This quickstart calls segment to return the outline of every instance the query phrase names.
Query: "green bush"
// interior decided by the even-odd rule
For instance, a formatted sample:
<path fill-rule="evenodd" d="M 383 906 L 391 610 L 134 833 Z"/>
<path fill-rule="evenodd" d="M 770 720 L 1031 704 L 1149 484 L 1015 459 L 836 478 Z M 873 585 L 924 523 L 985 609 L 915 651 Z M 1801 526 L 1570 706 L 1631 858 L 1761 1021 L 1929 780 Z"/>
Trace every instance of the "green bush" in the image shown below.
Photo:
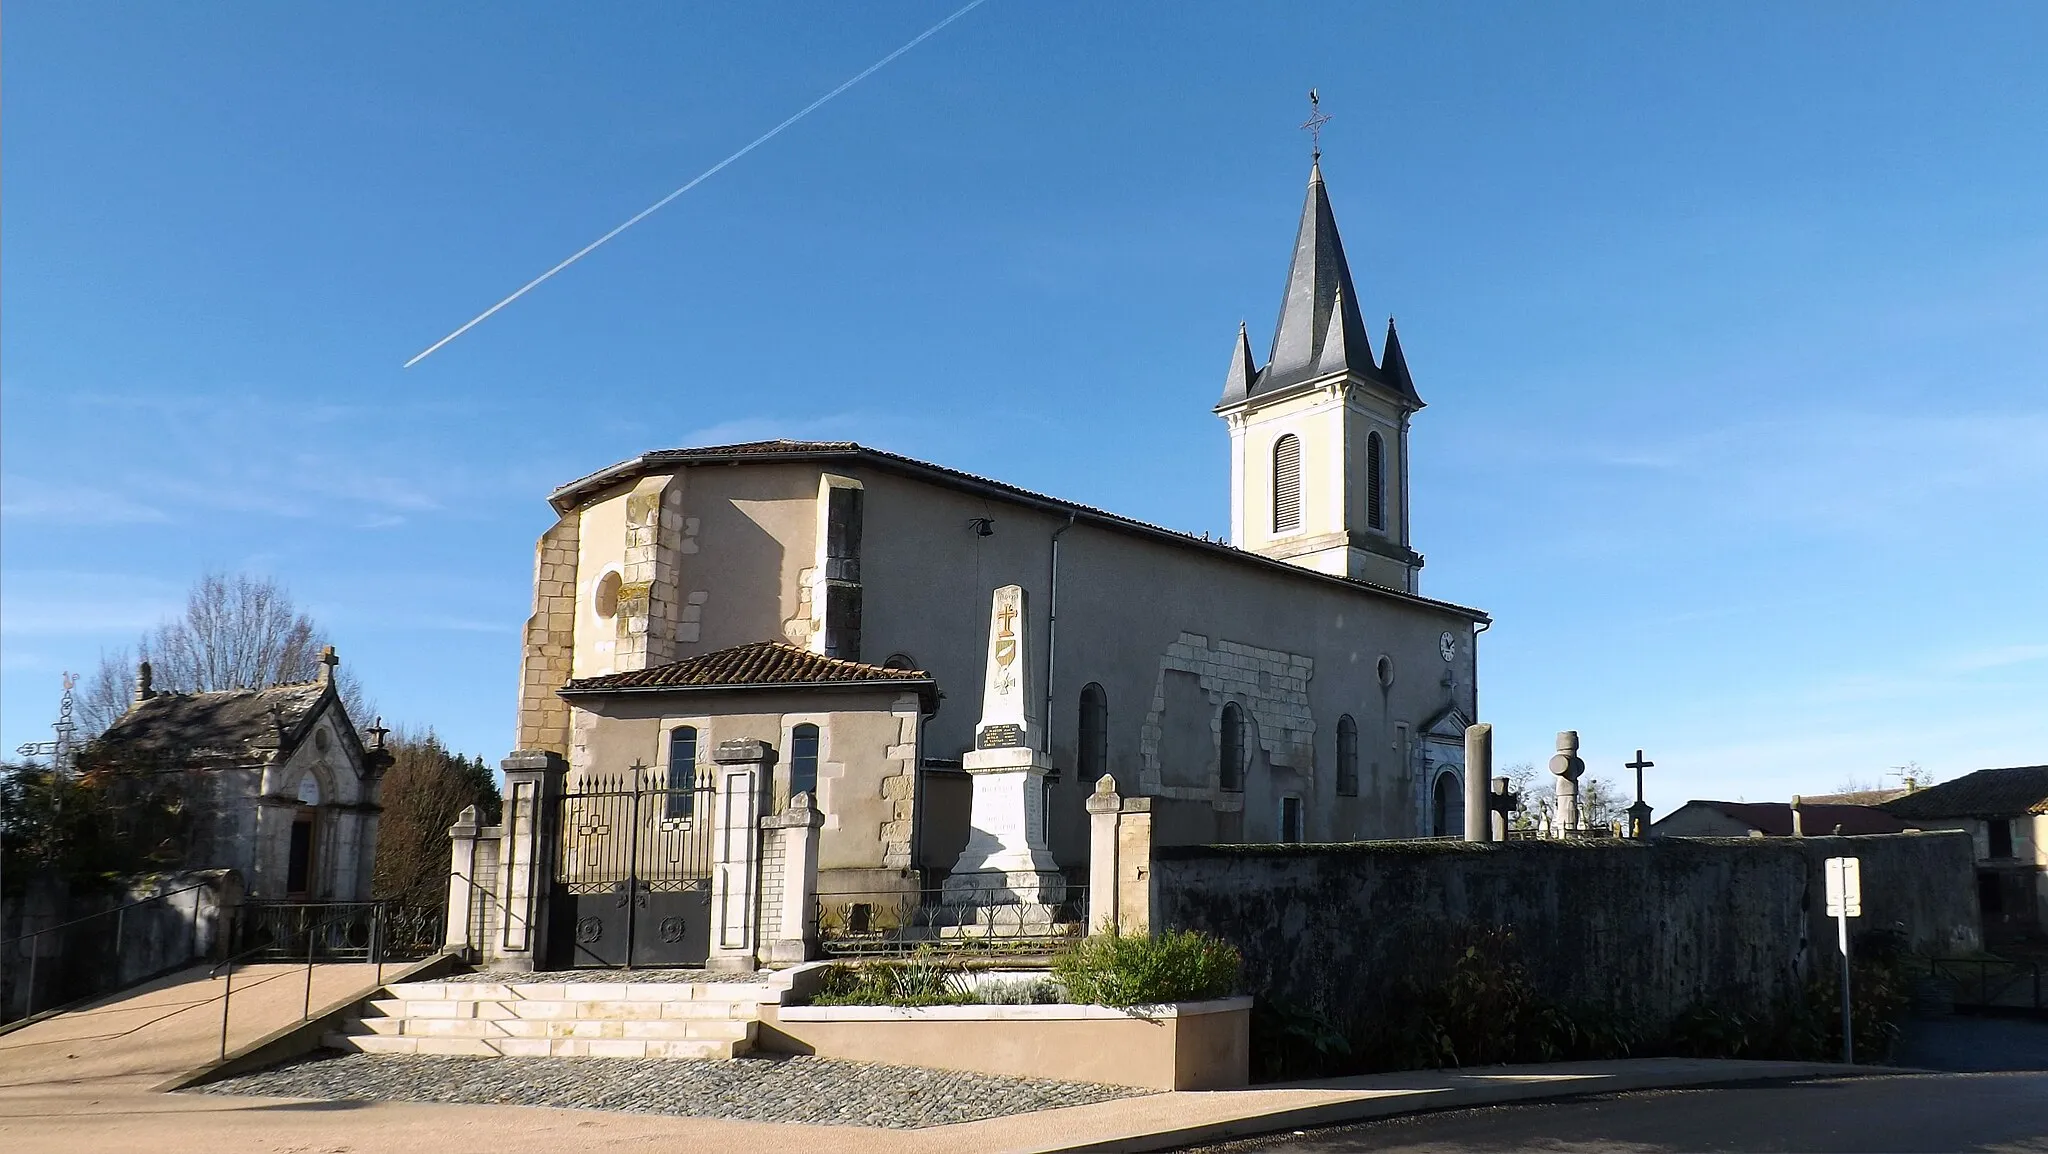
<path fill-rule="evenodd" d="M 1243 960 L 1234 945 L 1193 931 L 1175 931 L 1151 937 L 1108 934 L 1081 939 L 1057 956 L 1052 969 L 1073 1003 L 1122 1007 L 1228 997 L 1239 989 Z"/>

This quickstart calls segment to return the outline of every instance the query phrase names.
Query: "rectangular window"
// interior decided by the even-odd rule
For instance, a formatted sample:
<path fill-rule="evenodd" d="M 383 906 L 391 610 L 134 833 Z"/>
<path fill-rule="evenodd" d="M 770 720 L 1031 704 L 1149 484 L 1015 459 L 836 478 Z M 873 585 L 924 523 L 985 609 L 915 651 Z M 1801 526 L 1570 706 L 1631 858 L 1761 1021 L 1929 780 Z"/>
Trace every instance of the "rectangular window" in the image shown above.
<path fill-rule="evenodd" d="M 698 735 L 694 727 L 685 726 L 674 729 L 670 734 L 665 791 L 664 817 L 671 820 L 693 817 L 696 786 L 696 770 Z"/>
<path fill-rule="evenodd" d="M 1287 843 L 1300 843 L 1304 840 L 1303 825 L 1303 811 L 1301 798 L 1294 796 L 1284 796 L 1281 800 L 1280 825 L 1280 841 Z"/>
<path fill-rule="evenodd" d="M 1987 821 L 1988 841 L 1988 857 L 1992 859 L 2008 859 L 2013 857 L 2013 847 L 2012 824 L 2008 818 Z"/>

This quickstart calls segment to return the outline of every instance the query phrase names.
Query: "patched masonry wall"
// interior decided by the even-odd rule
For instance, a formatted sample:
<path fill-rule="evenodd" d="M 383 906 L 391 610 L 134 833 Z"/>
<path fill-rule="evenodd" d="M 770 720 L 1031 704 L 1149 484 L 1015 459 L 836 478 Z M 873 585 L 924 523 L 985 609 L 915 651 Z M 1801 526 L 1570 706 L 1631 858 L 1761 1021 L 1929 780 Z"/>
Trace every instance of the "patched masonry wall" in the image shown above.
<path fill-rule="evenodd" d="M 1250 990 L 1340 1021 L 1354 1021 L 1393 999 L 1417 949 L 1463 926 L 1514 928 L 1532 981 L 1551 998 L 1612 1008 L 1656 1030 L 1689 1006 L 1707 1001 L 1761 1008 L 1793 993 L 1834 954 L 1832 923 L 1824 914 L 1823 860 L 1840 855 L 1860 857 L 1865 912 L 1854 932 L 1901 928 L 1915 949 L 1950 954 L 1979 948 L 1981 938 L 1969 839 L 1963 834 L 1928 833 L 1840 838 L 1687 839 L 1565 843 L 1378 842 L 1311 846 L 1160 846 L 1153 851 L 1154 927 L 1196 929 L 1230 940 L 1244 952 Z"/>
<path fill-rule="evenodd" d="M 1225 702 L 1235 701 L 1251 715 L 1259 749 L 1273 766 L 1292 768 L 1307 778 L 1313 771 L 1315 727 L 1307 687 L 1313 673 L 1313 660 L 1307 656 L 1220 640 L 1213 643 L 1203 635 L 1183 632 L 1160 658 L 1158 679 L 1141 734 L 1143 764 L 1142 791 L 1145 795 L 1190 800 L 1209 799 L 1220 784 L 1214 750 L 1220 743 L 1220 712 Z M 1169 783 L 1162 761 L 1170 673 L 1193 674 L 1207 699 L 1211 734 L 1211 757 L 1206 769 L 1206 785 Z"/>

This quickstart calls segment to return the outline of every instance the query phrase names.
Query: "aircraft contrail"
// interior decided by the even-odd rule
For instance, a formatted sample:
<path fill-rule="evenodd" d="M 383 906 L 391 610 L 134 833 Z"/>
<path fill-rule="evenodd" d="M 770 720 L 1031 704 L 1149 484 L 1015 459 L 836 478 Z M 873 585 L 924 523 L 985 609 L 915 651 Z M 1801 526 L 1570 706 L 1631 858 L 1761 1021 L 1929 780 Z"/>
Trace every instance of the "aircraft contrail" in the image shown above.
<path fill-rule="evenodd" d="M 694 178 L 593 241 L 407 361 L 402 368 L 410 368 L 505 307 L 631 227 L 776 136 L 820 107 L 881 69 L 987 1 L 971 1 L 871 65 L 806 106 Z"/>

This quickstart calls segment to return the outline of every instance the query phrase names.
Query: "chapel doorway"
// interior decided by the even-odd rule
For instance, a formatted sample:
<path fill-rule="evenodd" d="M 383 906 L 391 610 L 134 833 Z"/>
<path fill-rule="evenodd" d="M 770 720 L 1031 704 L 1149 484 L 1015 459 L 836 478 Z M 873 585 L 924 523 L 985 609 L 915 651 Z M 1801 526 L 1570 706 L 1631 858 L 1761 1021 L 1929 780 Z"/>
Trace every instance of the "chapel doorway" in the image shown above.
<path fill-rule="evenodd" d="M 309 896 L 311 887 L 315 834 L 315 812 L 309 809 L 296 811 L 289 833 L 286 886 L 287 897 L 303 899 Z"/>

